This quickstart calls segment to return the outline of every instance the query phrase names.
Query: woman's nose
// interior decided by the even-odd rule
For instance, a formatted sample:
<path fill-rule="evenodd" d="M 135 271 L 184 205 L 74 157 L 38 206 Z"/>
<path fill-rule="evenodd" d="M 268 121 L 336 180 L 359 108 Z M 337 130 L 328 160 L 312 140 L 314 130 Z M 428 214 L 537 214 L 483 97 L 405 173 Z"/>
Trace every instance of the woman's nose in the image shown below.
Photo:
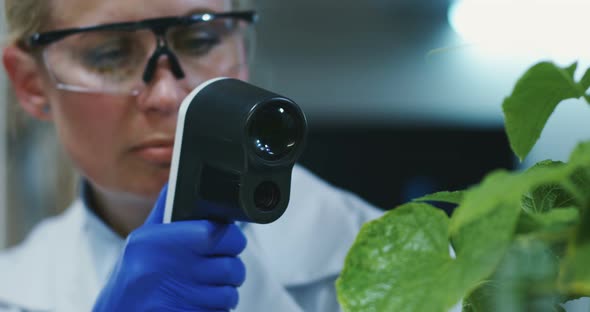
<path fill-rule="evenodd" d="M 162 56 L 159 60 L 152 79 L 147 86 L 138 96 L 138 106 L 142 111 L 157 112 L 163 114 L 176 114 L 181 102 L 188 94 L 188 90 L 183 87 L 183 80 L 178 80 L 171 71 L 169 63 L 166 56 Z"/>

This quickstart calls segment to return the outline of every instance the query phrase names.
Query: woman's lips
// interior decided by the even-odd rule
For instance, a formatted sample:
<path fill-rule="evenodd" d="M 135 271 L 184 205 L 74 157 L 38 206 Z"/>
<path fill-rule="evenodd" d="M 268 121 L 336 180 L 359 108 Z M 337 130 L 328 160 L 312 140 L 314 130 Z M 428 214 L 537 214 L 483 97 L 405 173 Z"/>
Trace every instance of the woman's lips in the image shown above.
<path fill-rule="evenodd" d="M 160 166 L 169 166 L 171 162 L 173 151 L 173 142 L 152 142 L 148 143 L 142 144 L 132 149 L 133 152 L 141 158 L 146 161 Z"/>

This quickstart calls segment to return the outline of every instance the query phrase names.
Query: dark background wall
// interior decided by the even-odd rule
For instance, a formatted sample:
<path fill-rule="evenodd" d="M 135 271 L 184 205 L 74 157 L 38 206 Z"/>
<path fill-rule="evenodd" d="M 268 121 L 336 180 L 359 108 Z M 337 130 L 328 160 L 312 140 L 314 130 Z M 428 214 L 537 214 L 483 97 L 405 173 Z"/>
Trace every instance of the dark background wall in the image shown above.
<path fill-rule="evenodd" d="M 390 209 L 400 204 L 429 193 L 446 190 L 459 190 L 478 182 L 487 172 L 500 168 L 512 168 L 514 161 L 504 134 L 501 130 L 477 130 L 465 128 L 439 127 L 404 128 L 392 127 L 352 127 L 344 123 L 336 126 L 311 128 L 307 148 L 302 158 L 301 163 L 333 184 L 353 191 L 380 208 Z"/>

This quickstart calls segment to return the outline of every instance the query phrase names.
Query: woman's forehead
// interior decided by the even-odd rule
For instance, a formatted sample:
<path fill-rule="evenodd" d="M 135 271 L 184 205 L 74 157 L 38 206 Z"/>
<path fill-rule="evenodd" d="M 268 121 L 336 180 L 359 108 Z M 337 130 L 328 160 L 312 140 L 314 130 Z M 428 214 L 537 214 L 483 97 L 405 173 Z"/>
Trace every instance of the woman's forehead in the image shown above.
<path fill-rule="evenodd" d="M 108 23 L 139 20 L 164 16 L 168 16 L 185 15 L 197 11 L 226 11 L 231 9 L 231 0 L 102 0 L 98 1 L 78 0 L 53 0 L 52 11 L 51 26 L 56 29 L 87 26 Z"/>

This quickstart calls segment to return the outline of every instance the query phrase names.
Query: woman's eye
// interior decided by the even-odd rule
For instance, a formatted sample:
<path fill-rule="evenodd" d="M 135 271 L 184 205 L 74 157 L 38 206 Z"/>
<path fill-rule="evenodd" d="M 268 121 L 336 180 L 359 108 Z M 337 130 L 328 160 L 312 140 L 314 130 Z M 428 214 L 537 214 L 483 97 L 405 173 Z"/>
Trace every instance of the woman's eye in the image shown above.
<path fill-rule="evenodd" d="M 179 52 L 186 54 L 197 56 L 201 56 L 207 54 L 211 50 L 218 44 L 220 43 L 220 37 L 214 34 L 204 33 L 194 33 L 192 34 L 180 34 L 174 37 L 174 48 Z"/>
<path fill-rule="evenodd" d="M 101 71 L 106 70 L 111 70 L 123 65 L 129 61 L 129 57 L 130 53 L 129 50 L 121 46 L 106 46 L 93 49 L 84 53 L 83 60 L 85 65 L 92 69 Z"/>

